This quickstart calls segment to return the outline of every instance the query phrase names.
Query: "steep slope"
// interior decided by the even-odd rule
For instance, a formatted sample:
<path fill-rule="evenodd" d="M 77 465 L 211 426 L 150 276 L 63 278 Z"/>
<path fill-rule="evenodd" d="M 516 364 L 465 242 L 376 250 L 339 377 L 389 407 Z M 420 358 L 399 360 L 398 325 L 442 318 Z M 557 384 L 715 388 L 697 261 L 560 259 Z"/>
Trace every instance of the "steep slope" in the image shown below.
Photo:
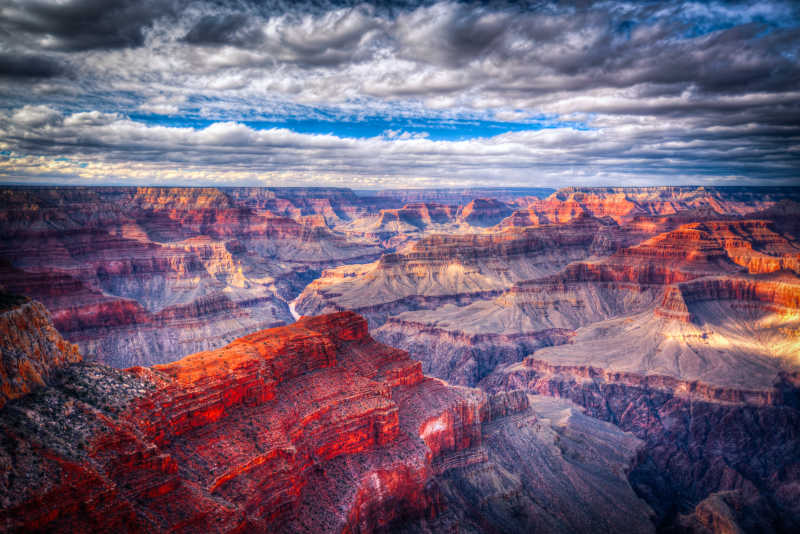
<path fill-rule="evenodd" d="M 398 248 L 432 233 L 462 233 L 473 232 L 477 229 L 460 220 L 458 216 L 459 207 L 431 202 L 406 203 L 400 208 L 392 208 L 382 209 L 374 214 L 366 214 L 336 228 L 348 235 L 358 236 L 364 239 L 373 240 L 390 249 Z"/>
<path fill-rule="evenodd" d="M 586 408 L 587 414 L 612 423 L 642 439 L 645 447 L 630 477 L 637 491 L 657 512 L 657 523 L 662 529 L 695 528 L 701 533 L 722 518 L 738 532 L 794 532 L 800 524 L 799 492 L 800 479 L 800 373 L 781 373 L 771 389 L 754 390 L 717 386 L 693 380 L 678 380 L 664 375 L 611 371 L 592 366 L 551 365 L 534 355 L 522 364 L 515 364 L 488 377 L 482 386 L 490 391 L 521 388 L 531 392 L 566 398 Z M 637 341 L 624 340 L 632 345 L 630 352 L 635 353 Z M 603 346 L 595 354 L 603 354 Z"/>
<path fill-rule="evenodd" d="M 420 366 L 401 351 L 378 344 L 367 335 L 366 321 L 354 314 L 342 313 L 300 320 L 293 325 L 255 333 L 215 351 L 199 353 L 170 364 L 120 371 L 97 364 L 74 364 L 61 371 L 47 387 L 8 403 L 0 412 L 0 463 L 6 467 L 0 479 L 0 529 L 57 532 L 100 531 L 139 532 L 374 532 L 392 530 L 426 531 L 432 521 L 484 532 L 540 526 L 568 533 L 580 527 L 602 532 L 618 531 L 623 523 L 630 532 L 651 532 L 650 509 L 634 495 L 625 477 L 642 442 L 579 414 L 573 405 L 532 402 L 520 391 L 488 396 L 477 390 L 455 388 L 422 375 Z M 471 503 L 476 491 L 486 495 L 487 516 L 479 517 Z M 535 462 L 523 471 L 512 471 L 514 462 L 531 460 Z M 595 453 L 585 459 L 576 453 L 587 446 Z"/>
<path fill-rule="evenodd" d="M 477 198 L 468 203 L 460 212 L 459 217 L 465 222 L 474 226 L 489 227 L 497 224 L 506 217 L 510 215 L 512 211 L 508 205 L 495 199 L 487 198 Z"/>
<path fill-rule="evenodd" d="M 521 390 L 569 399 L 586 408 L 588 413 L 634 433 L 647 443 L 640 462 L 630 476 L 637 490 L 656 511 L 661 528 L 706 528 L 719 522 L 744 531 L 792 532 L 800 525 L 797 488 L 800 477 L 800 358 L 800 278 L 792 271 L 798 243 L 761 219 L 689 223 L 602 259 L 573 263 L 558 274 L 519 283 L 501 296 L 460 307 L 444 305 L 437 312 L 413 311 L 393 317 L 374 333 L 381 340 L 409 350 L 423 361 L 425 371 L 467 384 L 477 383 L 487 391 Z"/>
<path fill-rule="evenodd" d="M 474 385 L 499 364 L 516 362 L 532 351 L 553 345 L 566 345 L 541 354 L 572 354 L 570 362 L 583 364 L 594 361 L 605 368 L 617 359 L 621 370 L 658 371 L 667 370 L 693 378 L 729 380 L 735 372 L 746 376 L 758 367 L 767 387 L 784 365 L 795 366 L 793 351 L 800 349 L 789 333 L 794 331 L 800 282 L 793 273 L 760 274 L 795 265 L 799 245 L 770 229 L 770 223 L 762 220 L 735 220 L 685 224 L 631 247 L 623 248 L 606 258 L 569 264 L 562 272 L 534 280 L 520 281 L 497 297 L 480 299 L 466 305 L 447 304 L 434 310 L 408 311 L 389 318 L 374 334 L 382 341 L 406 349 L 423 361 L 425 371 L 458 384 Z M 745 311 L 723 307 L 714 312 L 707 309 L 711 304 L 698 305 L 695 313 L 704 316 L 712 326 L 704 328 L 693 323 L 686 298 L 694 308 L 704 291 L 709 294 L 702 300 L 737 300 L 762 304 L 760 308 L 751 306 Z M 661 335 L 641 338 L 647 344 L 634 348 L 624 338 L 636 332 Z M 660 345 L 659 337 L 689 339 L 680 350 Z M 662 318 L 678 318 L 685 323 L 665 327 Z M 727 363 L 723 364 L 716 352 L 725 352 Z M 598 348 L 604 356 L 597 361 Z"/>
<path fill-rule="evenodd" d="M 0 292 L 0 409 L 9 400 L 23 396 L 46 384 L 59 367 L 82 360 L 76 347 L 64 341 L 53 327 L 47 312 L 40 303 L 23 298 Z"/>
<path fill-rule="evenodd" d="M 309 220 L 306 224 L 249 205 L 248 190 L 236 190 L 234 194 L 215 188 L 12 188 L 1 191 L 4 209 L 0 213 L 0 282 L 11 291 L 32 296 L 42 302 L 53 315 L 57 329 L 89 357 L 120 367 L 171 361 L 194 351 L 218 347 L 251 331 L 292 321 L 286 302 L 323 269 L 337 264 L 375 260 L 381 249 L 362 243 L 352 242 Z M 301 197 L 309 213 L 314 213 L 314 198 L 292 189 L 293 197 Z M 252 190 L 250 194 L 267 193 L 276 201 L 275 191 Z"/>
<path fill-rule="evenodd" d="M 347 266 L 327 271 L 305 289 L 295 302 L 298 312 L 308 314 L 350 309 L 366 315 L 374 327 L 382 324 L 388 316 L 410 309 L 433 308 L 449 303 L 466 303 L 476 299 L 496 296 L 515 282 L 554 273 L 572 261 L 589 257 L 598 241 L 604 241 L 616 231 L 616 225 L 585 217 L 564 225 L 552 225 L 535 228 L 511 229 L 494 233 L 463 235 L 437 235 L 424 238 L 402 252 L 384 255 L 378 262 L 359 266 Z"/>

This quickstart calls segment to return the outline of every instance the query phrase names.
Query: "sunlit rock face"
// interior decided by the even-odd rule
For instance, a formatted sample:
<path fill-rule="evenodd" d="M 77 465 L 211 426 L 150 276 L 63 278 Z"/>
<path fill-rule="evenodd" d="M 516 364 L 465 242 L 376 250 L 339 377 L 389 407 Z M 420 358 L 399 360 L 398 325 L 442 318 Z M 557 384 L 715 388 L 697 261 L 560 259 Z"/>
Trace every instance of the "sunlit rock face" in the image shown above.
<path fill-rule="evenodd" d="M 800 288 L 796 264 L 800 246 L 792 235 L 778 232 L 768 220 L 736 219 L 684 224 L 604 257 L 574 262 L 554 274 L 516 282 L 497 296 L 476 299 L 464 306 L 449 302 L 428 310 L 410 311 L 392 316 L 376 332 L 382 341 L 410 350 L 423 361 L 425 371 L 457 383 L 474 385 L 499 365 L 518 361 L 531 352 L 569 362 L 644 373 L 658 372 L 681 378 L 759 387 L 771 385 L 781 371 L 797 371 L 798 338 L 794 333 L 797 328 Z"/>
<path fill-rule="evenodd" d="M 0 527 L 5 531 L 85 532 L 94 531 L 149 532 L 337 532 L 426 531 L 438 527 L 478 532 L 540 528 L 563 533 L 576 530 L 652 532 L 652 510 L 634 494 L 627 478 L 643 442 L 608 425 L 584 416 L 573 403 L 531 397 L 519 390 L 488 395 L 476 389 L 458 388 L 422 375 L 421 366 L 404 352 L 375 342 L 367 333 L 367 321 L 352 312 L 303 319 L 290 326 L 256 332 L 217 350 L 198 353 L 172 363 L 122 371 L 95 363 L 66 365 L 36 391 L 9 401 L 0 411 L 0 461 L 6 468 L 0 479 Z M 54 364 L 61 362 L 59 340 L 45 341 Z M 478 494 L 485 499 L 479 509 L 474 506 Z"/>
<path fill-rule="evenodd" d="M 514 228 L 490 233 L 458 235 L 436 235 L 422 238 L 401 252 L 385 255 L 377 262 L 328 270 L 305 289 L 296 301 L 298 311 L 310 314 L 351 308 L 365 314 L 374 326 L 379 326 L 391 315 L 408 310 L 437 307 L 449 303 L 465 304 L 476 299 L 496 296 L 515 282 L 556 272 L 571 262 L 591 256 L 596 237 L 614 232 L 615 223 L 602 221 L 589 217 L 583 217 L 568 224 L 519 229 Z"/>
<path fill-rule="evenodd" d="M 57 371 L 61 367 L 81 360 L 77 347 L 65 341 L 53 327 L 47 312 L 41 304 L 22 297 L 0 292 L 0 409 L 9 400 L 23 396 L 46 384 Z"/>
<path fill-rule="evenodd" d="M 544 199 L 535 198 L 521 199 L 517 202 L 521 208 L 500 224 L 504 226 L 566 222 L 576 217 L 587 214 L 597 217 L 610 217 L 619 222 L 628 222 L 638 216 L 672 215 L 687 211 L 711 211 L 715 213 L 741 216 L 768 208 L 787 200 L 800 201 L 800 193 L 790 188 L 750 187 L 696 187 L 692 186 L 668 187 L 599 187 L 589 188 L 571 187 L 561 189 Z"/>
<path fill-rule="evenodd" d="M 566 398 L 586 408 L 588 413 L 633 433 L 647 444 L 631 478 L 635 488 L 657 512 L 657 524 L 713 532 L 716 525 L 752 530 L 793 531 L 800 523 L 800 509 L 796 506 L 800 451 L 800 416 L 798 396 L 800 381 L 800 280 L 793 265 L 800 250 L 793 235 L 779 232 L 771 221 L 743 220 L 686 224 L 603 258 L 572 263 L 559 273 L 518 283 L 500 295 L 461 306 L 445 305 L 436 309 L 406 312 L 391 318 L 375 331 L 380 340 L 408 350 L 423 360 L 424 372 L 491 391 L 519 390 Z"/>
<path fill-rule="evenodd" d="M 687 223 L 679 219 L 687 208 L 706 215 L 771 210 L 773 218 L 791 231 L 793 194 L 770 190 L 756 194 L 739 189 L 645 188 L 634 190 L 562 190 L 543 200 L 532 190 L 399 191 L 360 196 L 345 188 L 17 188 L 0 190 L 0 282 L 12 292 L 32 296 L 47 306 L 60 333 L 78 345 L 86 357 L 120 367 L 171 361 L 195 351 L 215 348 L 255 330 L 293 321 L 288 303 L 325 269 L 346 266 L 329 272 L 296 303 L 299 313 L 318 313 L 324 310 L 359 309 L 377 326 L 390 314 L 494 296 L 514 283 L 556 272 L 574 260 L 607 256 L 621 248 Z M 755 273 L 798 267 L 790 252 L 779 255 L 781 230 L 755 219 L 736 224 L 755 226 L 763 234 L 752 250 L 742 245 L 736 225 L 712 231 L 726 236 L 726 247 L 734 261 Z M 512 209 L 542 205 L 534 220 L 512 214 Z M 479 258 L 486 250 L 497 256 L 491 263 Z M 364 290 L 349 287 L 369 278 Z M 374 268 L 368 265 L 389 252 Z"/>

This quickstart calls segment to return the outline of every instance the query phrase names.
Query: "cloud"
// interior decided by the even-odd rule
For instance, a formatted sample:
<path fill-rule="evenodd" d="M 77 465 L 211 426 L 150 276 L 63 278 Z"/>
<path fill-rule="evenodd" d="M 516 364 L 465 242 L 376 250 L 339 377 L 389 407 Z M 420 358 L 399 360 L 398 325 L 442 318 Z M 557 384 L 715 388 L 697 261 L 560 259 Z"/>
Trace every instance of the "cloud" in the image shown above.
<path fill-rule="evenodd" d="M 57 111 L 46 106 L 27 105 L 15 111 L 11 116 L 12 125 L 24 128 L 29 128 L 38 129 L 43 127 L 56 125 L 61 123 L 63 119 L 62 115 Z"/>
<path fill-rule="evenodd" d="M 8 0 L 0 9 L 0 26 L 7 34 L 24 36 L 43 48 L 72 51 L 99 48 L 103 49 L 140 46 L 144 43 L 145 30 L 161 17 L 175 15 L 178 7 L 177 2 L 152 0 L 66 0 L 62 2 Z"/>
<path fill-rule="evenodd" d="M 51 78 L 65 73 L 66 69 L 58 61 L 44 56 L 32 55 L 22 55 L 0 54 L 0 78 L 6 77 L 11 78 Z"/>
<path fill-rule="evenodd" d="M 374 185 L 462 180 L 466 183 L 548 183 L 549 179 L 578 183 L 588 175 L 652 183 L 677 176 L 705 182 L 710 178 L 724 176 L 747 182 L 789 183 L 795 178 L 800 156 L 800 139 L 793 137 L 795 149 L 776 154 L 770 129 L 750 126 L 727 127 L 724 132 L 703 130 L 687 137 L 686 121 L 645 119 L 634 125 L 605 123 L 598 129 L 580 130 L 567 127 L 505 133 L 491 137 L 452 141 L 431 140 L 424 135 L 391 130 L 377 137 L 362 139 L 316 134 L 301 134 L 282 127 L 258 130 L 237 122 L 218 122 L 203 128 L 171 127 L 145 124 L 117 115 L 91 111 L 63 116 L 46 107 L 26 107 L 1 117 L 0 126 L 6 140 L 3 150 L 20 156 L 8 160 L 0 171 L 17 180 L 46 172 L 49 177 L 61 172 L 61 178 L 89 177 L 94 180 L 134 180 L 145 168 L 183 183 L 192 176 L 210 183 L 237 170 L 239 178 L 260 182 L 264 176 L 279 177 L 285 185 L 305 180 L 318 184 L 367 181 Z M 84 165 L 54 165 L 64 157 Z M 24 153 L 39 159 L 23 158 Z"/>
<path fill-rule="evenodd" d="M 175 165 L 220 167 L 211 154 L 225 154 L 240 166 L 254 165 L 260 172 L 324 172 L 338 176 L 473 177 L 481 173 L 531 178 L 528 164 L 562 178 L 566 168 L 576 175 L 621 176 L 715 176 L 745 180 L 785 180 L 796 174 L 800 116 L 800 6 L 792 1 L 744 2 L 501 2 L 411 1 L 407 2 L 311 1 L 305 2 L 230 0 L 200 2 L 140 0 L 66 0 L 59 2 L 9 0 L 0 9 L 0 97 L 7 107 L 0 144 L 32 157 L 55 157 L 58 153 L 93 158 L 97 165 L 157 165 L 160 157 Z M 337 119 L 381 116 L 397 135 L 382 135 L 371 141 L 349 139 L 346 134 L 316 137 L 288 130 L 268 135 L 245 125 L 254 121 L 279 118 L 327 122 L 320 132 L 337 131 Z M 461 144 L 401 135 L 412 119 L 507 121 L 509 137 L 483 135 L 461 156 Z M 204 128 L 172 128 L 130 119 L 145 114 L 206 121 Z M 553 127 L 542 133 L 512 131 L 514 123 L 549 116 Z M 516 148 L 502 153 L 507 163 L 489 158 L 500 146 Z M 563 127 L 569 121 L 582 123 L 586 129 Z M 158 138 L 169 150 L 144 142 Z"/>
<path fill-rule="evenodd" d="M 258 29 L 254 28 L 249 17 L 243 13 L 229 13 L 220 15 L 205 15 L 201 17 L 181 40 L 187 43 L 202 45 L 211 45 L 230 44 L 242 46 L 259 42 L 262 37 Z"/>

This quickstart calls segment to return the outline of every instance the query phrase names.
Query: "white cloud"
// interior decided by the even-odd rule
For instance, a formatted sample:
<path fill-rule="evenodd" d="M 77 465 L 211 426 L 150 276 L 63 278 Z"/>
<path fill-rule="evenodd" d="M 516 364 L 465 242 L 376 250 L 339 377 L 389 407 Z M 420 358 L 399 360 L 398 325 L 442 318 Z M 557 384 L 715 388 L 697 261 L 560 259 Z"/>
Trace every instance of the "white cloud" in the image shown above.
<path fill-rule="evenodd" d="M 112 114 L 89 112 L 72 114 L 55 121 L 32 121 L 34 111 L 23 108 L 0 118 L 0 125 L 11 141 L 3 147 L 15 153 L 0 168 L 0 173 L 17 180 L 41 176 L 129 182 L 145 178 L 159 182 L 260 183 L 267 178 L 277 183 L 390 185 L 447 182 L 482 183 L 547 184 L 549 179 L 572 183 L 593 176 L 626 181 L 656 182 L 674 174 L 705 182 L 709 169 L 715 166 L 746 181 L 753 159 L 771 156 L 769 147 L 739 147 L 737 136 L 755 136 L 751 126 L 729 127 L 725 139 L 700 131 L 691 139 L 685 138 L 686 122 L 678 118 L 670 121 L 640 120 L 635 124 L 606 122 L 588 130 L 563 127 L 505 133 L 491 137 L 453 141 L 431 140 L 427 134 L 388 130 L 378 137 L 363 139 L 300 133 L 283 128 L 257 130 L 238 122 L 219 122 L 202 129 L 150 125 Z M 792 158 L 768 160 L 763 169 L 767 179 L 786 182 L 792 174 Z M 37 116 L 56 117 L 41 109 Z M 39 156 L 24 156 L 37 151 Z"/>
<path fill-rule="evenodd" d="M 22 126 L 33 128 L 39 128 L 50 125 L 55 125 L 62 121 L 62 115 L 57 111 L 47 106 L 41 105 L 26 105 L 20 109 L 16 110 L 11 117 L 13 122 Z"/>
<path fill-rule="evenodd" d="M 0 95 L 9 110 L 1 120 L 0 146 L 33 157 L 77 156 L 90 165 L 118 166 L 163 165 L 220 173 L 226 162 L 270 173 L 323 173 L 354 180 L 364 176 L 403 176 L 417 184 L 422 179 L 480 179 L 480 175 L 517 180 L 529 179 L 534 172 L 563 178 L 566 167 L 576 175 L 665 177 L 670 171 L 680 176 L 731 175 L 747 179 L 787 179 L 800 165 L 795 147 L 800 141 L 798 9 L 790 2 L 774 0 L 756 5 L 719 2 L 691 2 L 656 5 L 619 2 L 542 4 L 435 2 L 388 10 L 354 2 L 270 3 L 262 5 L 220 2 L 194 3 L 184 9 L 173 2 L 109 2 L 108 6 L 70 2 L 42 11 L 40 5 L 13 1 L 0 19 L 0 48 L 41 62 L 36 70 L 6 60 L 6 78 L 0 78 Z M 556 128 L 461 142 L 434 141 L 390 125 L 397 133 L 370 140 L 300 134 L 282 129 L 253 131 L 242 123 L 264 117 L 314 118 L 315 114 L 463 118 L 515 122 L 546 115 Z M 125 118 L 137 113 L 208 118 L 216 122 L 203 130 L 144 125 Z M 591 130 L 572 130 L 559 123 L 567 119 L 588 123 Z M 70 20 L 94 20 L 100 25 L 72 27 Z"/>

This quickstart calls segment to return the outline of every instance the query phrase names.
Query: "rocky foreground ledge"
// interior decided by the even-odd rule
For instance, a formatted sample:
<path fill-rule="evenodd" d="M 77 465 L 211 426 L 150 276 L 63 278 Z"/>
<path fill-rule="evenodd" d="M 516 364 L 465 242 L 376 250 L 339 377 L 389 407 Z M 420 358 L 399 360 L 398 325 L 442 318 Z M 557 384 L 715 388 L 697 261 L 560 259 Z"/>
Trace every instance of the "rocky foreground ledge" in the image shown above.
<path fill-rule="evenodd" d="M 366 320 L 351 311 L 303 319 L 293 325 L 253 333 L 217 350 L 198 353 L 170 364 L 121 371 L 94 363 L 74 363 L 78 356 L 53 330 L 42 307 L 26 301 L 3 314 L 5 334 L 29 337 L 13 357 L 3 344 L 3 392 L 9 391 L 9 365 L 20 370 L 39 361 L 39 372 L 0 409 L 0 532 L 298 532 L 463 531 L 467 532 L 536 531 L 652 532 L 651 509 L 635 495 L 627 479 L 642 442 L 610 425 L 584 416 L 571 403 L 508 391 L 489 396 L 476 389 L 455 387 L 422 374 L 421 366 L 404 352 L 375 342 L 368 334 Z M 29 320 L 13 322 L 13 314 L 34 314 Z"/>

